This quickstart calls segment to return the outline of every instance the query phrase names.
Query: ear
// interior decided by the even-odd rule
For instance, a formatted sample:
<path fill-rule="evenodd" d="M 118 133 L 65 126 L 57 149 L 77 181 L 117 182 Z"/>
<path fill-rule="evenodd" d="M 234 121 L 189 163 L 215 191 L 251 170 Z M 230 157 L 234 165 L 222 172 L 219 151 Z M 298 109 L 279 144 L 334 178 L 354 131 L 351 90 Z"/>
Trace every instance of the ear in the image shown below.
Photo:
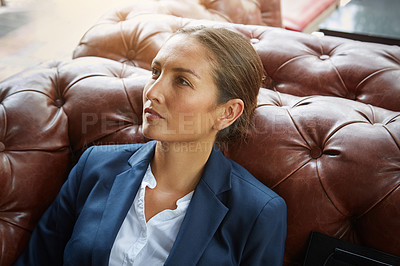
<path fill-rule="evenodd" d="M 213 128 L 219 131 L 224 129 L 225 128 L 226 128 L 235 122 L 240 116 L 243 112 L 244 108 L 244 102 L 240 99 L 232 99 L 227 102 L 223 104 L 218 107 L 218 116 L 214 124 Z"/>

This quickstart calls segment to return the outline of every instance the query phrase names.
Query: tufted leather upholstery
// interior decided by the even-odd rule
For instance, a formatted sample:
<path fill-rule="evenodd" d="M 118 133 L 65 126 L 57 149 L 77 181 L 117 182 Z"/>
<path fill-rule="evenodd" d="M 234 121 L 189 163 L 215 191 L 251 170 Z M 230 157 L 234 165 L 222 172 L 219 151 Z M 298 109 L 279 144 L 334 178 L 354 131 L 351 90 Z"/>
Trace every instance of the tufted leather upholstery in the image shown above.
<path fill-rule="evenodd" d="M 171 19 L 175 21 L 176 17 L 181 18 L 204 19 L 216 21 L 253 25 L 265 25 L 277 27 L 281 27 L 282 25 L 280 6 L 279 0 L 193 0 L 152 0 L 142 3 L 136 2 L 129 6 L 125 6 L 111 11 L 107 13 L 86 33 L 79 46 L 74 52 L 73 57 L 88 56 L 99 56 L 108 58 L 122 62 L 129 62 L 137 66 L 149 68 L 148 64 L 154 56 L 154 52 L 157 51 L 165 38 L 161 38 L 161 42 L 153 40 L 159 39 L 159 36 L 154 36 L 155 33 L 169 34 L 171 30 L 169 24 L 176 24 L 175 22 L 169 23 Z M 153 26 L 152 20 L 158 21 L 157 26 Z M 133 27 L 129 25 L 138 23 L 143 24 Z M 154 14 L 162 14 L 171 16 L 154 16 Z M 160 20 L 166 20 L 166 25 L 160 23 Z M 140 41 L 141 45 L 134 42 Z M 108 36 L 112 36 L 111 41 Z M 91 42 L 86 42 L 87 38 Z M 136 39 L 140 36 L 140 40 Z M 103 40 L 107 38 L 106 42 Z"/>
<path fill-rule="evenodd" d="M 0 157 L 0 236 L 1 242 L 0 265 L 9 265 L 23 248 L 39 217 L 54 197 L 75 161 L 86 147 L 95 144 L 133 143 L 147 141 L 141 134 L 141 91 L 150 74 L 146 69 L 161 45 L 171 33 L 184 26 L 202 24 L 225 27 L 238 32 L 250 39 L 262 59 L 267 78 L 258 98 L 259 104 L 255 119 L 255 125 L 245 143 L 235 143 L 227 147 L 226 155 L 244 166 L 259 179 L 276 191 L 286 200 L 288 207 L 288 235 L 286 243 L 285 265 L 300 265 L 303 261 L 310 231 L 314 230 L 394 254 L 400 255 L 400 56 L 400 47 L 358 42 L 337 38 L 319 37 L 272 27 L 190 19 L 162 14 L 137 14 L 133 16 L 108 13 L 105 17 L 119 18 L 124 21 L 102 20 L 87 32 L 74 52 L 75 59 L 64 62 L 50 62 L 16 75 L 0 83 Z"/>
<path fill-rule="evenodd" d="M 393 92 L 400 92 L 399 63 L 397 46 L 391 48 L 377 44 L 361 45 L 357 42 L 349 42 L 339 38 L 322 37 L 284 30 L 277 28 L 208 21 L 195 20 L 167 15 L 141 14 L 122 20 L 114 20 L 108 23 L 101 20 L 89 30 L 84 35 L 74 53 L 75 58 L 86 56 L 99 56 L 150 70 L 150 64 L 161 46 L 172 33 L 185 26 L 206 25 L 221 25 L 246 36 L 253 44 L 262 59 L 268 79 L 264 85 L 271 89 L 300 96 L 315 95 L 330 95 L 368 103 L 400 112 L 400 95 Z M 376 89 L 380 86 L 385 89 Z M 304 69 L 308 70 L 306 74 Z"/>
<path fill-rule="evenodd" d="M 0 114 L 1 131 L 0 148 L 0 246 L 0 265 L 10 265 L 25 246 L 30 234 L 41 215 L 55 197 L 66 177 L 70 168 L 83 149 L 94 143 L 133 143 L 145 141 L 138 128 L 141 123 L 141 92 L 145 83 L 149 77 L 148 72 L 142 69 L 131 67 L 106 59 L 93 57 L 74 60 L 70 62 L 50 62 L 16 75 L 0 83 L 0 99 L 1 103 Z"/>

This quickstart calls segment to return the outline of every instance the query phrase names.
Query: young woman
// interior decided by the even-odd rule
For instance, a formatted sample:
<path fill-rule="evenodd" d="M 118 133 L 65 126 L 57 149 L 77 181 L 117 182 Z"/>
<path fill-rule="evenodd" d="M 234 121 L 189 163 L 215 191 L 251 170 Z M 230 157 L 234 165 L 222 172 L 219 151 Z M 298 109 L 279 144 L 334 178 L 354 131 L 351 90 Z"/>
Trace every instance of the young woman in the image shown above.
<path fill-rule="evenodd" d="M 142 144 L 91 147 L 82 156 L 74 168 L 55 201 L 44 215 L 32 235 L 29 247 L 19 259 L 17 265 L 226 265 L 282 265 L 286 232 L 286 206 L 283 199 L 257 180 L 241 166 L 224 157 L 217 147 L 237 137 L 241 137 L 251 123 L 263 74 L 263 67 L 257 54 L 249 42 L 242 36 L 226 29 L 200 27 L 180 30 L 165 43 L 152 62 L 152 77 L 143 90 L 143 134 L 154 141 Z"/>

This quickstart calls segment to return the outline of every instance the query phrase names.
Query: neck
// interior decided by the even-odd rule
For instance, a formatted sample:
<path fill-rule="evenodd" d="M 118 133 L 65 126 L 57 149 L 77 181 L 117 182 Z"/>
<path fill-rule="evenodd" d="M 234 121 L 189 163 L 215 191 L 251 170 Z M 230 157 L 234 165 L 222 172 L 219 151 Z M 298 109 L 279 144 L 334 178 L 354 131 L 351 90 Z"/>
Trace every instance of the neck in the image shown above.
<path fill-rule="evenodd" d="M 159 141 L 157 143 L 154 158 L 151 164 L 152 171 L 157 181 L 157 187 L 163 190 L 173 191 L 182 194 L 186 194 L 194 190 L 201 177 L 205 165 L 211 153 L 213 146 L 213 142 L 195 142 L 173 143 L 164 143 Z"/>

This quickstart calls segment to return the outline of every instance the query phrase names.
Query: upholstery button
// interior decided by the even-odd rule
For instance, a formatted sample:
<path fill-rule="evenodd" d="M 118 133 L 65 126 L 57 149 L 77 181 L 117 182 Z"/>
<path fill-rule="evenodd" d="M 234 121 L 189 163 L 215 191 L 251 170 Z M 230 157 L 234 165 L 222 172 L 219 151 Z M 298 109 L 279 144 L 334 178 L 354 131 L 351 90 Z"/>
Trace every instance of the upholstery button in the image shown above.
<path fill-rule="evenodd" d="M 330 58 L 330 56 L 328 55 L 321 55 L 319 58 L 322 60 L 326 60 Z"/>
<path fill-rule="evenodd" d="M 5 146 L 3 142 L 0 142 L 0 152 L 3 152 L 5 150 Z"/>
<path fill-rule="evenodd" d="M 322 153 L 322 150 L 320 149 L 321 148 L 315 147 L 311 149 L 310 154 L 313 159 L 317 159 L 317 158 L 321 157 Z"/>
<path fill-rule="evenodd" d="M 55 101 L 55 105 L 58 107 L 62 107 L 64 103 L 65 102 L 61 99 L 56 99 Z"/>
<path fill-rule="evenodd" d="M 253 44 L 255 44 L 259 42 L 260 40 L 255 38 L 251 38 L 253 39 L 250 39 L 250 42 Z"/>
<path fill-rule="evenodd" d="M 132 61 L 133 60 L 135 59 L 136 53 L 134 50 L 130 50 L 127 55 L 127 58 Z"/>

